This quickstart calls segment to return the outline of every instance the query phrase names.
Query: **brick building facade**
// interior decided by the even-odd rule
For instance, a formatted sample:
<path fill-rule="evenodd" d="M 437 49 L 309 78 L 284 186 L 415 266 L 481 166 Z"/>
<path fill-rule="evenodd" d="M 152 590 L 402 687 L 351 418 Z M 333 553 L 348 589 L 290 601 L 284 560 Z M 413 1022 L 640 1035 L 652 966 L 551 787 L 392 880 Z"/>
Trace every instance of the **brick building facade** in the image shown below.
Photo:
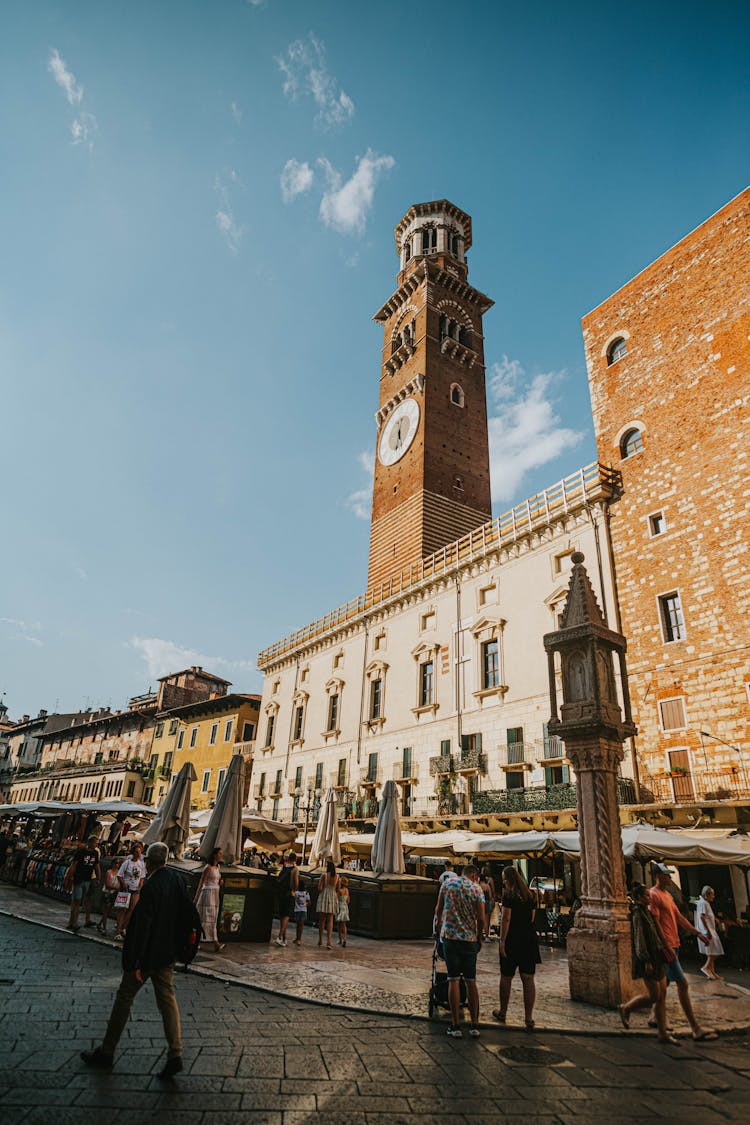
<path fill-rule="evenodd" d="M 747 788 L 750 766 L 747 745 L 750 734 L 750 567 L 750 464 L 750 188 L 738 196 L 582 319 L 599 459 L 621 470 L 624 498 L 611 508 L 610 522 L 622 632 L 628 637 L 631 689 L 643 786 L 662 799 L 727 797 Z"/>

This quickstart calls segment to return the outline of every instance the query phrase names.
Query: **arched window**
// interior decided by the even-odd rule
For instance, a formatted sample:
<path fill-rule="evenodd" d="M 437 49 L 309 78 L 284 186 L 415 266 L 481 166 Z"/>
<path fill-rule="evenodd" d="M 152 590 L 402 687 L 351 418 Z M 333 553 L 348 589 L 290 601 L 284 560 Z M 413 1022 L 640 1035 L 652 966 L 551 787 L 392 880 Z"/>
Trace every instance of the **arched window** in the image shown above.
<path fill-rule="evenodd" d="M 643 449 L 643 436 L 641 431 L 635 427 L 626 431 L 620 442 L 620 450 L 621 458 L 625 459 Z"/>
<path fill-rule="evenodd" d="M 451 403 L 459 407 L 463 408 L 465 404 L 465 398 L 463 390 L 459 384 L 455 383 L 451 385 L 450 398 Z"/>
<path fill-rule="evenodd" d="M 607 361 L 608 365 L 612 365 L 626 355 L 627 349 L 626 341 L 624 337 L 617 337 L 610 345 L 607 351 Z"/>
<path fill-rule="evenodd" d="M 459 330 L 459 342 L 463 345 L 469 347 L 471 342 L 471 337 L 470 333 L 468 329 L 460 325 Z"/>
<path fill-rule="evenodd" d="M 437 247 L 437 231 L 435 227 L 425 227 L 422 232 L 422 253 L 429 253 Z"/>
<path fill-rule="evenodd" d="M 445 339 L 448 334 L 448 321 L 446 315 L 442 314 L 441 313 L 439 321 L 439 333 L 441 341 Z"/>

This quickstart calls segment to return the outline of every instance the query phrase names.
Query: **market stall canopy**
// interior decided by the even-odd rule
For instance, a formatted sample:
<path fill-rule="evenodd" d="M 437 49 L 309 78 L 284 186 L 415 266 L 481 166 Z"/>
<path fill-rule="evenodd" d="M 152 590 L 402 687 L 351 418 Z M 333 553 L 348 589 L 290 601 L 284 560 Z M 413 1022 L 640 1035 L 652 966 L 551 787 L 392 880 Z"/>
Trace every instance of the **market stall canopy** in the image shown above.
<path fill-rule="evenodd" d="M 121 815 L 125 817 L 153 817 L 156 811 L 153 807 L 121 800 L 109 800 L 93 802 L 61 802 L 57 801 L 27 802 L 0 805 L 0 818 L 13 815 L 54 816 L 74 812 Z"/>
<path fill-rule="evenodd" d="M 622 827 L 623 852 L 627 860 L 663 860 L 686 864 L 693 863 L 750 866 L 750 838 L 740 834 L 719 836 L 697 829 L 663 829 L 644 824 L 633 824 Z M 580 844 L 578 831 L 549 833 L 551 846 L 554 851 L 572 859 L 580 858 Z"/>
<path fill-rule="evenodd" d="M 531 832 L 503 834 L 472 834 L 473 838 L 465 843 L 464 850 L 467 854 L 480 858 L 511 858 L 540 856 L 550 848 L 550 834 L 546 832 Z"/>
<path fill-rule="evenodd" d="M 297 826 L 263 817 L 247 807 L 242 809 L 242 827 L 247 830 L 251 842 L 261 848 L 276 848 L 287 845 L 293 844 L 297 836 Z M 209 824 L 213 809 L 205 809 L 191 813 L 190 818 L 191 831 L 198 835 Z"/>

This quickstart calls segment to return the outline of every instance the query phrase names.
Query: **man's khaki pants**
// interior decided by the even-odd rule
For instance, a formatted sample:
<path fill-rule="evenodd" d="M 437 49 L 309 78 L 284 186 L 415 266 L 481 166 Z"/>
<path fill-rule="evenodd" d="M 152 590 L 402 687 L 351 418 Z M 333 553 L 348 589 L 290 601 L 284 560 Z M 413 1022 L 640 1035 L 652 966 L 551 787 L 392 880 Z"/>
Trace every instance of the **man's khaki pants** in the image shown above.
<path fill-rule="evenodd" d="M 128 1019 L 135 997 L 148 979 L 152 980 L 157 1005 L 162 1017 L 165 1035 L 168 1045 L 168 1058 L 178 1057 L 182 1055 L 181 1029 L 179 1011 L 174 991 L 174 964 L 153 972 L 143 974 L 143 982 L 137 979 L 135 972 L 124 972 L 117 992 L 102 1045 L 102 1049 L 106 1054 L 113 1055 Z"/>

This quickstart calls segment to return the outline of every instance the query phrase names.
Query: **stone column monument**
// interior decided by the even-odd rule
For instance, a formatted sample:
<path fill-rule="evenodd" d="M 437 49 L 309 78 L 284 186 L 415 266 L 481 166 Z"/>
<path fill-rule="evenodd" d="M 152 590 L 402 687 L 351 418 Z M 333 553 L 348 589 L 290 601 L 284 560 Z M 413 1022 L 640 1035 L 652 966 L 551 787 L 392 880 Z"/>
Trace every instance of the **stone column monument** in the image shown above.
<path fill-rule="evenodd" d="M 567 941 L 571 998 L 613 1008 L 632 993 L 630 936 L 616 782 L 625 738 L 634 734 L 625 664 L 626 639 L 606 626 L 579 551 L 572 555 L 573 566 L 561 628 L 543 637 L 548 659 L 551 714 L 549 733 L 565 740 L 565 751 L 576 772 L 578 817 L 581 857 L 582 905 Z M 624 721 L 618 701 L 613 662 L 615 654 L 619 662 L 625 716 Z M 563 700 L 558 714 L 555 658 L 559 652 Z"/>

